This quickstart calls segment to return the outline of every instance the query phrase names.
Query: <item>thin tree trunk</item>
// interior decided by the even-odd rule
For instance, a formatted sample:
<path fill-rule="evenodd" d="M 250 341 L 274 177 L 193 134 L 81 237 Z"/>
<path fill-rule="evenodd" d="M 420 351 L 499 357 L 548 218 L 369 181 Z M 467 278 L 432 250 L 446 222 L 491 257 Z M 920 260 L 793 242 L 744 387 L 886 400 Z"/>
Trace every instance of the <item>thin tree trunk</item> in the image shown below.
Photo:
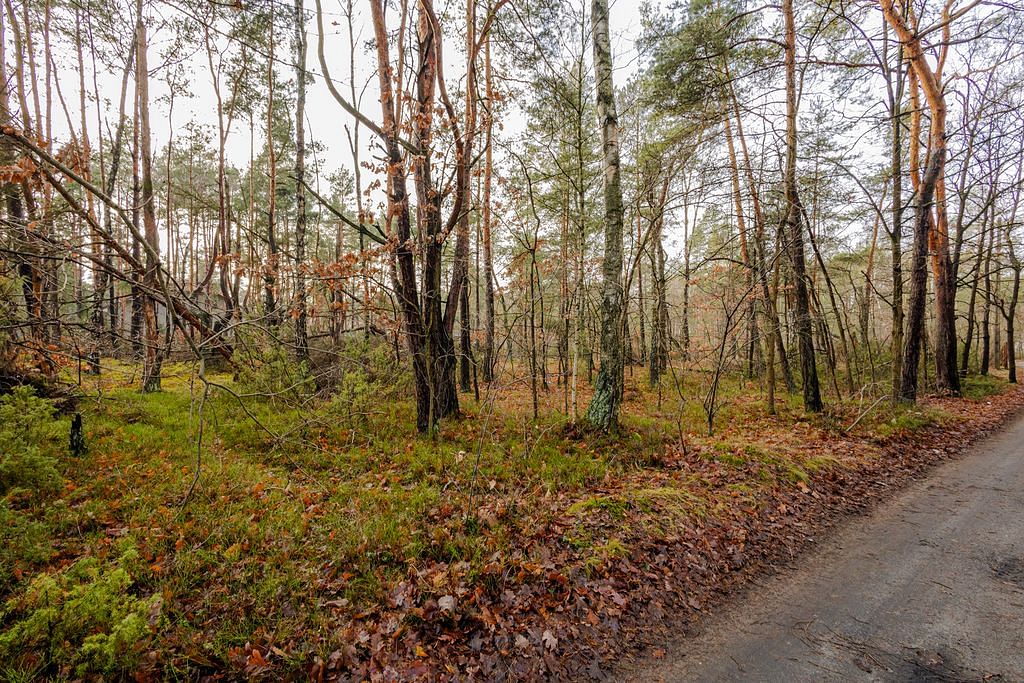
<path fill-rule="evenodd" d="M 361 121 L 356 117 L 349 140 L 350 150 L 352 155 L 354 183 L 353 190 L 357 212 L 358 222 L 361 226 L 367 221 L 363 203 L 363 194 L 360 157 L 360 137 Z M 363 335 L 364 341 L 369 339 L 371 327 L 370 284 L 370 265 L 366 253 L 365 235 L 361 231 L 358 237 L 362 270 L 361 274 L 363 301 Z M 356 35 L 354 29 L 354 0 L 347 0 L 345 8 L 349 41 L 349 65 L 350 95 L 352 103 L 358 107 L 361 101 L 356 89 Z M 341 245 L 342 239 L 341 224 L 339 221 L 336 245 L 336 262 L 341 260 Z M 335 304 L 341 304 L 340 288 L 336 286 L 334 290 Z M 337 325 L 334 336 L 335 343 L 340 344 L 340 325 Z"/>
<path fill-rule="evenodd" d="M 134 235 L 140 233 L 141 217 L 141 191 L 139 109 L 137 93 L 133 100 L 133 112 L 132 205 L 131 218 L 133 229 L 131 255 L 135 262 L 140 262 L 142 257 L 142 247 L 140 242 Z M 134 270 L 132 275 L 130 329 L 130 335 L 132 346 L 132 359 L 141 361 L 143 354 L 143 296 L 141 282 L 143 274 Z M 138 39 L 136 35 L 136 44 Z"/>
<path fill-rule="evenodd" d="M 916 400 L 918 389 L 918 367 L 923 344 L 925 309 L 927 293 L 927 267 L 928 233 L 931 216 L 931 205 L 934 195 L 935 182 L 941 169 L 941 164 L 938 156 L 933 156 L 918 189 L 914 233 L 914 240 L 911 273 L 911 288 L 908 303 L 909 312 L 905 340 L 902 371 L 899 395 L 900 400 L 911 402 Z"/>
<path fill-rule="evenodd" d="M 295 121 L 296 149 L 295 161 L 296 241 L 295 251 L 296 269 L 297 308 L 295 322 L 295 346 L 297 358 L 301 361 L 308 361 L 309 355 L 307 327 L 307 298 L 305 274 L 306 244 L 306 230 L 305 163 L 305 139 L 306 61 L 307 48 L 303 0 L 295 0 L 295 26 L 297 91 Z"/>
<path fill-rule="evenodd" d="M 270 0 L 270 18 L 268 48 L 269 54 L 267 62 L 267 80 L 268 94 L 266 110 L 266 128 L 268 187 L 267 238 L 268 252 L 263 274 L 264 292 L 264 314 L 270 327 L 276 327 L 279 321 L 276 297 L 279 251 L 276 234 L 276 152 L 273 136 L 275 92 L 274 76 L 275 44 L 274 24 L 276 20 L 275 13 L 275 0 Z"/>
<path fill-rule="evenodd" d="M 903 127 L 903 114 L 902 107 L 905 79 L 903 68 L 902 44 L 897 44 L 895 78 L 889 64 L 889 34 L 887 26 L 883 32 L 883 72 L 886 82 L 888 106 L 891 117 L 890 169 L 892 190 L 891 208 L 892 226 L 889 232 L 892 287 L 891 302 L 891 339 L 892 369 L 891 376 L 893 400 L 899 399 L 902 378 L 905 316 L 904 307 L 902 249 L 903 227 L 902 165 L 903 153 L 902 137 Z"/>
<path fill-rule="evenodd" d="M 983 264 L 985 251 L 987 218 L 989 211 L 986 207 L 979 230 L 977 249 L 975 257 L 975 271 L 972 283 L 967 314 L 967 327 L 964 340 L 963 352 L 961 357 L 960 370 L 961 376 L 966 377 L 968 373 L 970 357 L 976 322 L 976 305 L 979 286 L 982 279 Z"/>
<path fill-rule="evenodd" d="M 1018 256 L 1014 242 L 1013 230 L 1016 225 L 1016 219 L 1020 198 L 1022 173 L 1024 169 L 1018 165 L 1018 173 L 1015 186 L 1012 192 L 1012 206 L 1009 217 L 1004 226 L 1006 247 L 1009 263 L 1012 273 L 1012 282 L 1010 299 L 1005 311 L 1006 330 L 1008 381 L 1013 384 L 1017 383 L 1016 351 L 1015 346 L 1015 330 L 1016 312 L 1020 291 L 1022 270 L 1024 266 Z"/>
<path fill-rule="evenodd" d="M 476 69 L 477 36 L 476 31 L 476 0 L 466 0 L 466 26 L 467 74 L 466 81 L 463 156 L 460 166 L 464 174 L 462 215 L 458 217 L 456 253 L 458 262 L 453 276 L 461 279 L 458 301 L 460 314 L 459 357 L 459 380 L 460 390 L 466 393 L 471 391 L 471 368 L 472 364 L 470 303 L 469 294 L 469 252 L 470 208 L 472 204 L 472 185 L 470 177 L 476 125 L 477 90 Z"/>
<path fill-rule="evenodd" d="M 492 236 L 491 229 L 493 162 L 492 150 L 494 109 L 496 105 L 492 74 L 490 34 L 484 36 L 484 61 L 486 108 L 485 147 L 482 211 L 481 215 L 483 244 L 485 311 L 483 362 L 483 377 L 485 382 L 493 382 L 495 361 L 494 353 L 495 337 L 495 299 Z"/>
<path fill-rule="evenodd" d="M 777 353 L 783 373 L 783 378 L 788 392 L 795 392 L 795 386 L 782 333 L 782 328 L 776 303 L 777 284 L 769 286 L 767 258 L 767 243 L 765 237 L 766 222 L 763 213 L 746 143 L 739 104 L 734 89 L 730 83 L 729 92 L 736 123 L 736 131 L 743 160 L 743 167 L 751 200 L 755 225 L 754 233 L 756 245 L 754 251 L 767 327 L 766 334 L 770 334 L 774 342 L 775 350 L 772 355 L 773 360 Z M 774 368 L 771 373 L 774 379 Z"/>
<path fill-rule="evenodd" d="M 755 313 L 756 302 L 754 282 L 754 269 L 748 246 L 746 223 L 744 214 L 737 159 L 731 124 L 731 116 L 727 113 L 723 118 L 728 152 L 733 193 L 733 200 L 739 240 L 740 256 L 744 271 L 744 295 L 749 301 L 747 308 L 748 335 L 746 351 L 746 374 L 749 379 L 755 376 L 755 347 L 757 343 L 757 333 Z"/>
<path fill-rule="evenodd" d="M 380 99 L 383 117 L 382 127 L 388 160 L 387 167 L 387 185 L 388 201 L 385 225 L 394 225 L 397 243 L 393 252 L 392 271 L 413 367 L 416 408 L 416 423 L 418 431 L 427 432 L 433 427 L 433 399 L 427 357 L 425 353 L 426 337 L 416 281 L 416 267 L 413 248 L 405 166 L 399 141 L 399 117 L 400 104 L 395 99 L 395 92 L 401 92 L 401 84 L 394 88 L 389 55 L 388 31 L 384 18 L 383 0 L 371 0 L 371 10 L 376 42 Z M 318 2 L 318 29 L 323 35 L 320 7 Z"/>
<path fill-rule="evenodd" d="M 979 374 L 983 376 L 988 375 L 991 361 L 991 317 L 993 290 L 992 283 L 992 261 L 994 246 L 994 238 L 995 230 L 993 225 L 988 237 L 984 267 L 984 282 L 983 313 L 981 325 L 982 337 L 979 365 Z"/>
<path fill-rule="evenodd" d="M 885 19 L 900 38 L 907 59 L 916 78 L 916 84 L 925 95 L 930 116 L 928 164 L 930 170 L 933 158 L 937 159 L 938 169 L 934 189 L 935 215 L 930 221 L 928 236 L 934 280 L 936 327 L 935 343 L 936 387 L 941 392 L 957 395 L 961 392 L 957 363 L 955 319 L 956 284 L 950 253 L 945 181 L 946 134 L 945 125 L 947 111 L 942 73 L 950 41 L 950 21 L 942 22 L 942 42 L 934 71 L 928 64 L 922 36 L 917 32 L 916 17 L 904 14 L 892 0 L 879 0 Z M 945 12 L 948 17 L 948 5 Z"/>
<path fill-rule="evenodd" d="M 142 297 L 144 325 L 145 331 L 142 388 L 144 392 L 159 391 L 161 382 L 162 350 L 159 339 L 159 323 L 155 299 L 152 294 L 159 289 L 158 259 L 153 254 L 159 254 L 160 243 L 156 220 L 150 141 L 151 135 L 149 104 L 147 47 L 146 29 L 142 14 L 143 9 L 142 0 L 138 0 L 136 7 L 138 14 L 136 28 L 137 48 L 137 97 L 139 113 L 139 154 L 141 165 L 141 196 L 144 236 L 147 243 L 146 268 L 143 281 L 149 293 Z"/>
<path fill-rule="evenodd" d="M 663 374 L 667 368 L 668 346 L 668 313 L 666 295 L 665 262 L 666 258 L 663 242 L 664 212 L 672 169 L 665 170 L 658 206 L 651 206 L 653 216 L 650 257 L 652 273 L 653 298 L 651 316 L 651 348 L 649 356 L 649 382 L 652 387 L 659 385 Z"/>
<path fill-rule="evenodd" d="M 608 6 L 607 0 L 592 0 L 592 24 L 597 113 L 602 132 L 604 181 L 605 219 L 601 336 L 601 364 L 595 386 L 594 394 L 585 416 L 587 421 L 597 428 L 608 431 L 617 429 L 620 405 L 623 393 L 623 366 L 621 328 L 623 297 L 621 278 L 623 263 L 623 214 L 619 149 L 619 130 L 614 95 L 612 58 L 610 44 Z"/>

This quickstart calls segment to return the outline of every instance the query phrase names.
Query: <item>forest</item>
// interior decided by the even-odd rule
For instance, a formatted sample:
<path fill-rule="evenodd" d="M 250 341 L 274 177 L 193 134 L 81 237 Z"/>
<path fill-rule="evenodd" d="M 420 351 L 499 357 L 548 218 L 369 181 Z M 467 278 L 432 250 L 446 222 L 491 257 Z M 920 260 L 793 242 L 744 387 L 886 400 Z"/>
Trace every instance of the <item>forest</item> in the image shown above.
<path fill-rule="evenodd" d="M 4 680 L 510 680 L 614 678 L 614 663 L 657 625 L 699 614 L 776 557 L 801 549 L 816 520 L 877 494 L 867 483 L 907 474 L 1010 414 L 1017 404 L 1021 273 L 1024 268 L 1024 6 L 1016 0 L 665 0 L 645 3 L 559 0 L 1 0 L 0 48 L 0 677 Z"/>

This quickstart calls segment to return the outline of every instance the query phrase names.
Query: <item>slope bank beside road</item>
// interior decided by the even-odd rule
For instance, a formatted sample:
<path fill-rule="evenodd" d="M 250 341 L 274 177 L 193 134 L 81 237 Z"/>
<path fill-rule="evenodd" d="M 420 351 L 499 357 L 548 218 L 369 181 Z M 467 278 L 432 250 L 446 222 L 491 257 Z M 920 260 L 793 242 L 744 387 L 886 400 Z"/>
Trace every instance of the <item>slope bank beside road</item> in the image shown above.
<path fill-rule="evenodd" d="M 620 668 L 619 675 L 635 681 L 896 680 L 1024 680 L 1024 417 L 1014 413 L 1021 391 L 1016 390 L 982 406 L 989 419 L 965 415 L 962 424 L 934 430 L 932 446 L 916 450 L 918 469 L 956 455 L 863 517 L 847 520 L 816 549 L 801 557 L 797 567 L 752 586 L 698 626 L 699 635 L 674 639 Z M 894 484 L 915 474 L 913 465 L 886 478 L 880 468 L 865 482 L 869 489 Z M 998 433 L 973 445 L 1002 418 L 1010 420 Z"/>

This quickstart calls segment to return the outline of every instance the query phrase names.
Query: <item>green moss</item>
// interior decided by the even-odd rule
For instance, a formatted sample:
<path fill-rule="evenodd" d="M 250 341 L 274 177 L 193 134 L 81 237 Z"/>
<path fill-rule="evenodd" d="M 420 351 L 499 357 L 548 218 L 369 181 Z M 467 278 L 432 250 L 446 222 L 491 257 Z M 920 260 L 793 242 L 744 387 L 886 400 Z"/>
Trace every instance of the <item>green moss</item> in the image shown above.
<path fill-rule="evenodd" d="M 604 511 L 611 515 L 614 519 L 622 519 L 625 515 L 628 505 L 627 501 L 616 496 L 594 496 L 582 500 L 575 503 L 568 508 L 567 513 L 574 516 L 591 511 Z"/>
<path fill-rule="evenodd" d="M 939 409 L 922 407 L 915 405 L 900 405 L 894 407 L 888 413 L 888 418 L 877 425 L 875 432 L 883 438 L 891 437 L 920 430 L 926 427 L 942 423 L 949 415 Z"/>
<path fill-rule="evenodd" d="M 268 357 L 250 377 L 208 376 L 239 395 L 213 387 L 202 410 L 205 423 L 198 484 L 186 506 L 180 505 L 195 476 L 201 388 L 188 365 L 167 364 L 162 393 L 144 395 L 121 380 L 137 382 L 137 367 L 120 362 L 97 383 L 103 390 L 82 402 L 89 451 L 83 458 L 56 460 L 59 479 L 43 512 L 13 498 L 0 512 L 23 515 L 28 524 L 9 523 L 3 546 L 16 549 L 24 578 L 10 580 L 4 598 L 23 595 L 58 546 L 68 559 L 94 555 L 103 567 L 111 567 L 110 543 L 133 544 L 145 560 L 125 570 L 130 578 L 129 596 L 170 595 L 158 644 L 162 677 L 198 678 L 197 661 L 223 668 L 230 648 L 269 639 L 284 643 L 297 632 L 330 632 L 338 626 L 337 607 L 319 607 L 324 596 L 348 598 L 349 609 L 370 609 L 400 581 L 433 563 L 465 564 L 466 581 L 500 594 L 505 575 L 489 566 L 521 548 L 521 538 L 559 516 L 561 501 L 575 500 L 563 538 L 587 572 L 627 555 L 633 538 L 673 534 L 683 525 L 715 516 L 738 503 L 756 505 L 763 487 L 807 479 L 838 463 L 830 456 L 806 458 L 781 435 L 795 425 L 822 427 L 804 416 L 798 395 L 788 407 L 780 394 L 779 415 L 769 418 L 752 385 L 734 376 L 723 377 L 717 440 L 704 440 L 704 417 L 699 400 L 680 400 L 668 384 L 661 399 L 641 382 L 628 390 L 617 435 L 568 431 L 558 392 L 541 395 L 541 418 L 535 421 L 525 393 L 500 392 L 494 405 L 461 396 L 465 420 L 446 420 L 433 438 L 415 436 L 408 379 L 380 369 L 394 366 L 392 358 L 331 361 L 338 366 L 317 372 L 315 390 L 308 386 L 270 398 L 246 391 L 308 373 Z M 680 440 L 696 453 L 736 469 L 710 482 L 681 455 Z M 876 410 L 857 429 L 868 435 L 894 415 Z M 686 398 L 699 395 L 701 374 L 687 373 Z M 922 418 L 901 414 L 892 429 L 912 428 Z M 844 403 L 835 406 L 847 425 L 860 410 Z M 66 421 L 52 444 L 60 454 L 66 435 Z M 4 617 L 6 625 L 28 616 L 30 609 Z M 634 478 L 641 484 L 614 490 L 615 483 Z M 65 593 L 76 584 L 57 578 Z M 324 657 L 337 646 L 324 640 Z"/>
<path fill-rule="evenodd" d="M 584 560 L 583 569 L 588 576 L 592 576 L 602 567 L 606 565 L 609 561 L 627 556 L 629 553 L 629 547 L 622 541 L 615 537 L 611 537 L 601 544 L 592 547 L 592 550 Z"/>
<path fill-rule="evenodd" d="M 54 407 L 50 402 L 36 396 L 30 387 L 15 387 L 11 393 L 0 397 L 0 594 L 12 587 L 18 577 L 49 558 L 52 551 L 52 541 L 46 519 L 46 504 L 64 481 L 58 468 L 59 436 L 65 421 L 54 419 Z"/>
<path fill-rule="evenodd" d="M 645 512 L 651 513 L 658 512 L 677 520 L 688 517 L 705 518 L 709 512 L 706 498 L 687 488 L 666 486 L 640 489 L 630 494 L 630 498 L 634 507 Z"/>
<path fill-rule="evenodd" d="M 0 636 L 0 658 L 19 666 L 18 661 L 25 661 L 25 668 L 33 668 L 38 655 L 56 667 L 69 666 L 80 676 L 91 674 L 109 675 L 130 672 L 139 654 L 137 644 L 150 636 L 150 625 L 161 610 L 159 597 L 139 598 L 131 592 L 133 580 L 130 570 L 138 561 L 138 553 L 130 548 L 115 563 L 107 564 L 94 558 L 81 559 L 63 572 L 39 575 L 23 590 L 5 603 L 2 613 L 7 626 Z"/>
<path fill-rule="evenodd" d="M 964 397 L 976 400 L 1001 393 L 1006 389 L 1008 383 L 1004 380 L 990 375 L 983 375 L 972 374 L 963 379 L 962 388 Z"/>

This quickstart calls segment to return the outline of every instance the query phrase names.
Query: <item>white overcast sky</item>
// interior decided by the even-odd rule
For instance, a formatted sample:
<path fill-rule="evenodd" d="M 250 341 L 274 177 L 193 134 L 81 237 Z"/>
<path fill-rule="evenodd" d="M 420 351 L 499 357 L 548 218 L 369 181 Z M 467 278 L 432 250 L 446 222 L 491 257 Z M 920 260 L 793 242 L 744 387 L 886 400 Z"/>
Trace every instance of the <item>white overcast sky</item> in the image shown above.
<path fill-rule="evenodd" d="M 327 172 L 352 165 L 344 126 L 354 126 L 354 119 L 336 103 L 324 82 L 317 54 L 318 33 L 315 18 L 307 22 L 307 69 L 315 80 L 307 89 L 307 137 L 324 145 L 322 168 Z M 186 69 L 191 74 L 190 97 L 176 96 L 172 117 L 168 117 L 166 99 L 169 93 L 166 81 L 157 72 L 151 84 L 151 95 L 158 115 L 154 114 L 154 149 L 162 149 L 172 131 L 178 137 L 190 121 L 216 126 L 216 105 L 205 53 L 201 51 L 186 62 Z M 641 29 L 639 3 L 632 0 L 613 0 L 610 15 L 617 84 L 623 84 L 637 72 L 639 62 L 635 45 Z M 348 96 L 350 77 L 348 29 L 343 11 L 343 0 L 322 0 L 324 14 L 325 52 L 331 76 L 343 94 Z M 375 55 L 364 51 L 365 42 L 373 36 L 367 3 L 357 1 L 355 27 L 357 44 L 356 57 L 356 91 L 366 86 L 360 109 L 372 120 L 379 120 L 379 110 Z M 464 58 L 461 53 L 461 39 L 455 32 L 445 37 L 447 57 L 445 67 L 450 93 L 458 90 L 464 76 Z M 227 149 L 229 160 L 234 166 L 245 167 L 250 157 L 250 140 L 247 121 L 236 121 Z M 275 41 L 280 79 L 294 79 L 292 38 L 291 34 L 281 36 Z M 188 9 L 188 0 L 154 3 L 147 12 L 153 18 Z M 513 107 L 502 118 L 503 134 L 513 136 L 523 128 L 522 118 Z M 151 36 L 152 52 L 165 49 L 170 38 L 157 32 Z M 373 134 L 363 128 L 361 132 L 362 159 L 366 160 Z M 113 91 L 119 87 L 119 74 L 102 74 L 101 81 Z M 257 121 L 256 145 L 261 149 L 264 144 L 261 122 Z M 308 14 L 315 12 L 315 0 L 303 0 Z M 281 0 L 282 12 L 290 10 L 291 1 Z M 77 89 L 77 75 L 67 87 Z M 571 0 L 586 3 L 589 11 L 589 0 Z"/>

